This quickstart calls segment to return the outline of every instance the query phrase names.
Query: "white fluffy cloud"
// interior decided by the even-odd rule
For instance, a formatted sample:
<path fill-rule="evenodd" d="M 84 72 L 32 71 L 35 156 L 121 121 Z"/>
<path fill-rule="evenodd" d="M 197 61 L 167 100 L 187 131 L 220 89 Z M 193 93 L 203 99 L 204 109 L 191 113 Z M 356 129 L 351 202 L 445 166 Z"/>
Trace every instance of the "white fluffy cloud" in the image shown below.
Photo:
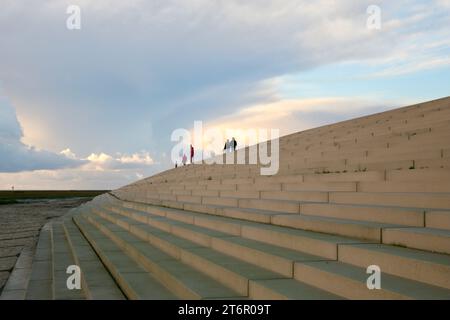
<path fill-rule="evenodd" d="M 154 162 L 149 153 L 145 151 L 140 152 L 129 155 L 125 154 L 119 154 L 115 157 L 112 156 L 105 153 L 100 153 L 98 154 L 92 153 L 85 159 L 90 162 L 83 167 L 89 169 L 93 169 L 102 171 L 105 170 L 112 170 L 135 169 L 141 169 L 154 164 Z"/>
<path fill-rule="evenodd" d="M 67 148 L 63 150 L 59 153 L 67 157 L 68 158 L 72 159 L 76 159 L 76 155 L 72 152 L 70 148 Z"/>

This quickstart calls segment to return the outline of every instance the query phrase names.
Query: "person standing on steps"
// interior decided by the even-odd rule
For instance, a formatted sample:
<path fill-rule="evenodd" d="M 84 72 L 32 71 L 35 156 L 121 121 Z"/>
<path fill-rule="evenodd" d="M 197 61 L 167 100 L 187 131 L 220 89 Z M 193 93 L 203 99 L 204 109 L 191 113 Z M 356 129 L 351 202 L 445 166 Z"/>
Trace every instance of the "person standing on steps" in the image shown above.
<path fill-rule="evenodd" d="M 230 144 L 231 144 L 231 149 L 232 151 L 236 151 L 237 146 L 237 142 L 234 137 L 233 137 Z"/>
<path fill-rule="evenodd" d="M 225 141 L 224 149 L 224 153 L 228 152 L 229 146 L 230 148 L 230 142 L 228 138 L 226 142 Z"/>
<path fill-rule="evenodd" d="M 194 148 L 191 143 L 190 148 L 190 163 L 193 164 L 194 154 Z"/>

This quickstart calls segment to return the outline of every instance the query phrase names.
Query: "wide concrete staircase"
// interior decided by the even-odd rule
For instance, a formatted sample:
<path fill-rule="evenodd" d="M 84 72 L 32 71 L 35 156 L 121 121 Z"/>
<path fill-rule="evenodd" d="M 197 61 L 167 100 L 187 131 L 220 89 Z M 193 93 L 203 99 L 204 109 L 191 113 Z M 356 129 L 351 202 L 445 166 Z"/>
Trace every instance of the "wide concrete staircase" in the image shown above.
<path fill-rule="evenodd" d="M 450 98 L 438 100 L 309 130 L 280 138 L 280 170 L 276 176 L 260 176 L 261 165 L 216 165 L 196 164 L 167 171 L 98 197 L 73 211 L 63 219 L 47 226 L 41 233 L 27 290 L 27 299 L 370 299 L 450 299 Z M 80 266 L 82 273 L 82 290 L 68 290 L 66 286 L 66 267 L 73 264 Z M 374 265 L 381 269 L 381 289 L 369 289 L 367 268 Z M 236 152 L 248 153 L 248 148 Z"/>

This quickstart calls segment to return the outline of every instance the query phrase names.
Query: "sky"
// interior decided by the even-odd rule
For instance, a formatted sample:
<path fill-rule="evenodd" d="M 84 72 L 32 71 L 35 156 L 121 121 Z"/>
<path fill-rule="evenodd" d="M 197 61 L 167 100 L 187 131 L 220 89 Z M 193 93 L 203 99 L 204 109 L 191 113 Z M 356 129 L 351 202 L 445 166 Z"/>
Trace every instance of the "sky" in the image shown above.
<path fill-rule="evenodd" d="M 343 0 L 339 1 L 265 0 L 127 0 L 2 0 L 0 6 L 0 189 L 99 189 L 114 189 L 174 166 L 169 155 L 176 142 L 170 140 L 172 132 L 179 128 L 192 129 L 195 121 L 202 121 L 204 126 L 236 129 L 277 128 L 282 135 L 356 117 L 450 95 L 450 0 L 408 1 Z M 66 24 L 72 13 L 66 10 L 73 4 L 80 9 L 80 29 L 69 29 Z"/>

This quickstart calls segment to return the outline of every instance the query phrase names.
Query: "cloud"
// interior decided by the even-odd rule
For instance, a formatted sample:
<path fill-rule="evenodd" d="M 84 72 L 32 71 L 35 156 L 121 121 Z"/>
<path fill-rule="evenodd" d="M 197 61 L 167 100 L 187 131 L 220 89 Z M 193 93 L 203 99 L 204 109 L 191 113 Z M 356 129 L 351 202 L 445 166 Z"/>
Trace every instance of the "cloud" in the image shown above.
<path fill-rule="evenodd" d="M 67 148 L 63 150 L 59 153 L 62 154 L 68 158 L 72 159 L 76 159 L 76 155 L 72 152 L 70 148 Z"/>
<path fill-rule="evenodd" d="M 419 1 L 380 1 L 383 20 L 381 32 L 366 29 L 366 8 L 372 1 L 322 1 L 276 0 L 241 1 L 177 0 L 132 1 L 110 0 L 46 1 L 4 0 L 0 22 L 0 44 L 5 50 L 0 51 L 0 78 L 8 94 L 15 103 L 23 126 L 41 134 L 34 144 L 46 149 L 61 150 L 68 145 L 85 153 L 101 148 L 104 153 L 112 154 L 118 149 L 129 153 L 143 149 L 152 150 L 153 155 L 167 150 L 164 144 L 173 129 L 191 123 L 197 119 L 208 120 L 228 114 L 248 105 L 274 101 L 274 92 L 266 80 L 344 61 L 368 61 L 387 58 L 405 49 L 405 44 L 426 42 L 427 37 L 448 38 L 448 18 L 429 9 Z M 65 28 L 66 8 L 70 4 L 80 4 L 82 17 L 82 30 L 70 31 Z M 72 121 L 63 121 L 70 113 Z M 412 49 L 408 54 L 415 55 L 417 51 Z M 440 66 L 428 64 L 427 68 Z"/>
<path fill-rule="evenodd" d="M 15 114 L 15 110 L 9 104 L 5 98 L 0 98 L 0 172 L 10 172 L 29 171 L 47 169 L 57 169 L 75 167 L 82 165 L 84 161 L 70 158 L 44 150 L 39 150 L 31 146 L 26 145 L 21 142 L 22 134 L 22 130 Z"/>
<path fill-rule="evenodd" d="M 366 7 L 374 2 L 370 0 L 355 1 L 259 0 L 247 1 L 167 0 L 47 0 L 30 2 L 25 0 L 3 0 L 0 15 L 0 57 L 0 84 L 16 108 L 17 118 L 13 109 L 6 110 L 0 119 L 0 136 L 22 152 L 21 157 L 30 158 L 40 156 L 35 163 L 44 162 L 49 167 L 81 164 L 79 168 L 59 170 L 90 179 L 84 172 L 95 172 L 95 177 L 109 181 L 105 176 L 120 173 L 122 181 L 149 173 L 165 161 L 161 155 L 170 151 L 170 133 L 176 128 L 189 128 L 195 120 L 230 125 L 279 127 L 289 131 L 337 121 L 363 112 L 378 111 L 393 105 L 382 95 L 394 96 L 387 87 L 373 93 L 379 93 L 380 100 L 359 98 L 340 101 L 340 92 L 325 93 L 322 85 L 314 97 L 333 95 L 338 98 L 319 101 L 286 98 L 278 89 L 290 84 L 277 85 L 272 79 L 289 79 L 289 75 L 295 75 L 344 62 L 361 65 L 357 75 L 362 82 L 371 76 L 383 79 L 448 66 L 449 47 L 445 41 L 450 38 L 449 0 L 421 1 L 377 1 L 382 10 L 382 28 L 378 31 L 366 29 Z M 70 31 L 66 29 L 66 7 L 73 4 L 81 5 L 82 30 Z M 308 81 L 302 81 L 301 85 L 294 83 L 295 98 L 308 96 Z M 59 176 L 71 181 L 73 176 L 58 172 Z M 3 152 L 18 153 L 5 149 L 8 144 L 2 142 Z M 148 156 L 135 150 L 152 150 Z M 335 74 L 327 74 L 327 80 L 335 80 Z M 14 168 L 16 159 L 7 166 Z M 51 175 L 45 170 L 41 176 Z M 42 163 L 32 168 L 43 168 Z"/>
<path fill-rule="evenodd" d="M 324 125 L 357 117 L 383 111 L 407 104 L 405 100 L 399 101 L 389 101 L 385 100 L 381 103 L 375 99 L 359 97 L 327 97 L 323 98 L 305 98 L 280 100 L 268 103 L 253 105 L 243 108 L 232 114 L 214 120 L 206 123 L 204 127 L 216 127 L 223 130 L 230 129 L 244 129 L 242 130 L 263 128 L 270 129 L 280 129 L 280 134 L 284 135 L 318 126 Z"/>
<path fill-rule="evenodd" d="M 134 170 L 122 171 L 103 171 L 91 170 L 69 169 L 64 169 L 60 170 L 44 170 L 10 173 L 4 173 L 0 174 L 0 189 L 10 189 L 14 185 L 16 190 L 64 189 L 66 190 L 89 189 L 114 189 L 124 185 L 135 181 L 140 177 L 148 176 L 153 172 L 149 171 L 138 171 Z"/>
<path fill-rule="evenodd" d="M 0 144 L 0 172 L 10 172 L 29 171 L 47 169 L 47 170 L 64 168 L 77 167 L 84 163 L 83 161 L 69 159 L 48 151 L 42 150 L 38 150 L 32 147 L 29 147 L 19 142 L 14 144 Z"/>
<path fill-rule="evenodd" d="M 203 145 L 208 151 L 221 152 L 225 140 L 234 136 L 238 143 L 238 148 L 255 143 L 253 133 L 258 137 L 258 143 L 270 139 L 270 129 L 278 129 L 281 136 L 358 117 L 366 116 L 375 113 L 410 104 L 409 100 L 385 100 L 381 103 L 377 98 L 357 97 L 325 97 L 323 98 L 304 98 L 274 101 L 270 103 L 249 106 L 227 116 L 210 121 L 203 124 Z M 208 130 L 215 132 L 222 137 L 211 139 L 206 138 Z"/>
<path fill-rule="evenodd" d="M 6 98 L 0 96 L 0 142 L 4 143 L 14 141 L 20 140 L 22 136 L 22 130 L 18 121 L 16 117 L 15 110 L 9 104 Z"/>
<path fill-rule="evenodd" d="M 93 169 L 103 171 L 110 170 L 139 169 L 156 164 L 147 151 L 143 151 L 131 154 L 119 154 L 115 157 L 102 152 L 97 154 L 92 152 L 86 159 L 78 157 L 70 148 L 63 149 L 59 154 L 29 146 L 21 142 L 22 135 L 22 130 L 15 114 L 14 108 L 7 102 L 6 98 L 0 98 L 0 172 L 14 172 L 44 170 L 53 170 L 80 167 L 81 170 L 89 171 Z"/>
<path fill-rule="evenodd" d="M 403 63 L 393 66 L 387 67 L 383 70 L 373 73 L 368 77 L 388 77 L 404 75 L 409 74 L 420 71 L 433 69 L 433 68 L 450 66 L 450 57 L 440 57 L 436 58 L 430 58 L 417 61 L 403 61 Z"/>
<path fill-rule="evenodd" d="M 154 165 L 155 163 L 148 152 L 142 151 L 143 152 L 135 153 L 130 155 L 124 154 L 120 154 L 116 157 L 114 157 L 105 153 L 100 153 L 98 154 L 92 153 L 85 159 L 90 162 L 84 166 L 84 169 L 93 169 L 101 171 L 108 170 L 138 169 L 146 168 L 145 167 Z"/>
<path fill-rule="evenodd" d="M 147 151 L 143 151 L 131 154 L 119 153 L 114 157 L 102 152 L 98 153 L 91 153 L 87 158 L 79 157 L 68 147 L 58 153 L 38 149 L 21 142 L 23 135 L 21 126 L 16 116 L 15 111 L 6 98 L 0 96 L 0 189 L 9 189 L 14 185 L 16 190 L 23 189 L 114 189 L 123 185 L 152 174 L 162 168 L 155 162 Z"/>
<path fill-rule="evenodd" d="M 122 163 L 125 164 L 147 165 L 153 165 L 154 163 L 153 159 L 150 156 L 148 152 L 143 151 L 143 152 L 130 155 L 121 155 L 117 160 Z"/>

